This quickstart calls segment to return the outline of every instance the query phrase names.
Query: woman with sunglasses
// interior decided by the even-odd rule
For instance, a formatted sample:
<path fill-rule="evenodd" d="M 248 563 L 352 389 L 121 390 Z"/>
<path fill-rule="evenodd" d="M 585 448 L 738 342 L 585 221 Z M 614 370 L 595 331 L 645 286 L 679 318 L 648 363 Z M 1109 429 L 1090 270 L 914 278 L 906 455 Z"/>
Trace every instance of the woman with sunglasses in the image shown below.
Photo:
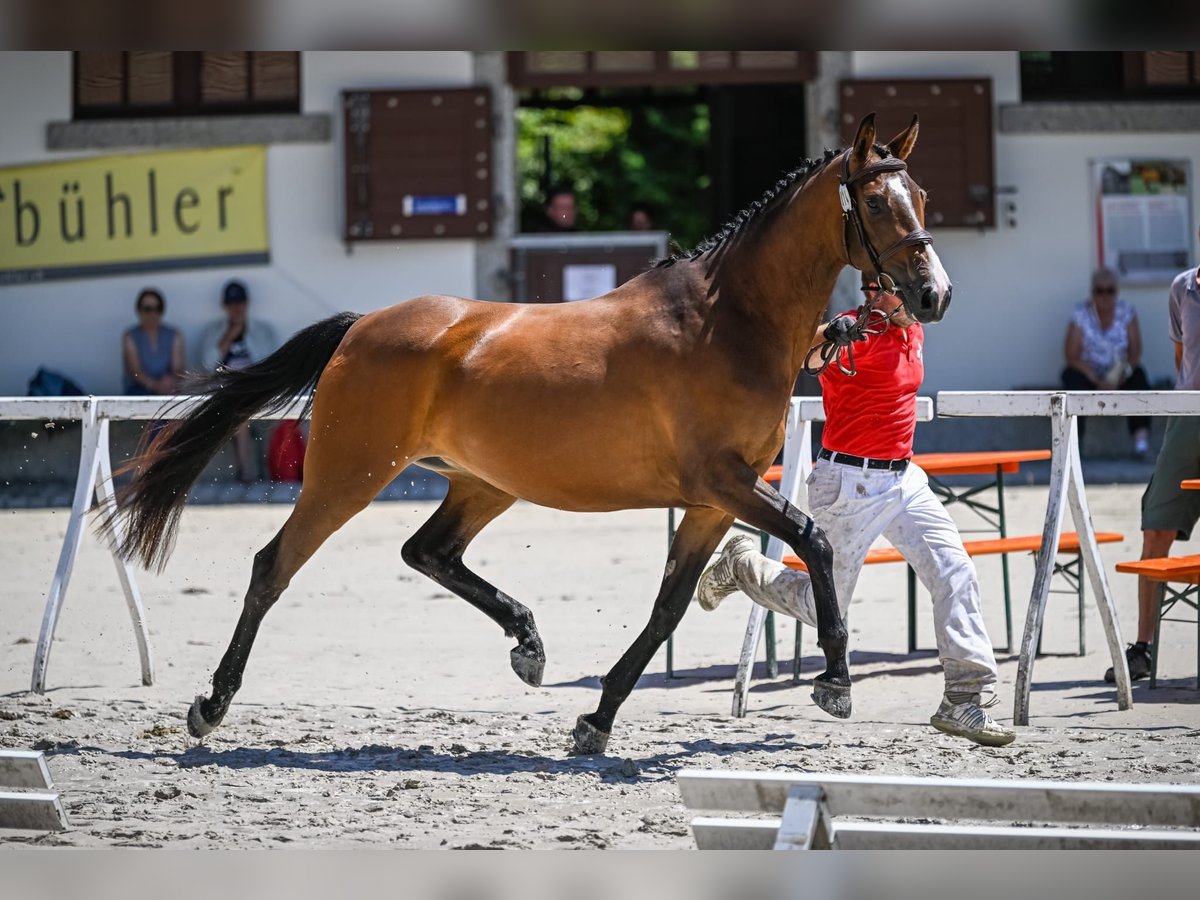
<path fill-rule="evenodd" d="M 165 301 L 160 291 L 147 287 L 139 293 L 135 306 L 138 324 L 123 334 L 124 393 L 132 395 L 165 395 L 177 392 L 185 368 L 185 353 L 183 336 L 178 330 L 163 323 Z"/>
<path fill-rule="evenodd" d="M 1117 298 L 1117 277 L 1109 269 L 1101 269 L 1093 274 L 1090 298 L 1076 305 L 1068 326 L 1064 349 L 1067 365 L 1062 374 L 1062 383 L 1066 390 L 1148 390 L 1149 386 L 1145 370 L 1141 365 L 1142 341 L 1136 312 L 1132 304 Z M 1149 417 L 1127 417 L 1128 427 L 1134 442 L 1134 454 L 1140 458 L 1149 452 Z M 1085 420 L 1079 419 L 1079 436 L 1082 443 Z"/>

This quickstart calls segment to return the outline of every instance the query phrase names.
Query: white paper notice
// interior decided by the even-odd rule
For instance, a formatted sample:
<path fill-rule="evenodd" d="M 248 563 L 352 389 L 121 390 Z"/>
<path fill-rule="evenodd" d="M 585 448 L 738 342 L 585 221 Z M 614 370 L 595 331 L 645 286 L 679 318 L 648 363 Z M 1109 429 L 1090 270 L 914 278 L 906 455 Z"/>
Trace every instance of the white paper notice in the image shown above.
<path fill-rule="evenodd" d="M 611 264 L 589 264 L 587 265 L 568 265 L 563 268 L 563 300 L 568 301 L 583 300 L 601 295 L 616 288 L 616 266 Z"/>
<path fill-rule="evenodd" d="M 1176 273 L 1189 266 L 1193 235 L 1191 223 L 1190 163 L 1185 160 L 1136 159 L 1110 159 L 1093 162 L 1094 179 L 1098 190 L 1098 263 L 1113 270 L 1124 281 L 1148 283 L 1170 281 Z"/>

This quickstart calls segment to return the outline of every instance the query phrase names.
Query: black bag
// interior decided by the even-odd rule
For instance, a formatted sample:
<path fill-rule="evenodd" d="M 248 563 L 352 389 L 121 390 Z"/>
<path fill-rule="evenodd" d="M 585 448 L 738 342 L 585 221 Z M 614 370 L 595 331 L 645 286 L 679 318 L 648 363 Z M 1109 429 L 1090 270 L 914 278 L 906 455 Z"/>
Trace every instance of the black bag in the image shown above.
<path fill-rule="evenodd" d="M 34 377 L 29 381 L 28 390 L 28 396 L 83 396 L 87 393 L 71 379 L 59 373 L 40 367 Z"/>

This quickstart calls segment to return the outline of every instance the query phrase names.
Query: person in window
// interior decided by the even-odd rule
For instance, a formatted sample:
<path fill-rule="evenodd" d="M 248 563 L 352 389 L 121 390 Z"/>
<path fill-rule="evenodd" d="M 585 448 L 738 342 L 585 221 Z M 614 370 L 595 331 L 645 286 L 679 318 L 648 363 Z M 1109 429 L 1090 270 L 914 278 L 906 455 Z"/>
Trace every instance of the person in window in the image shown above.
<path fill-rule="evenodd" d="M 552 233 L 558 232 L 565 233 L 575 232 L 577 214 L 575 193 L 571 188 L 563 186 L 554 186 L 547 191 L 541 221 L 535 226 L 534 231 Z"/>
<path fill-rule="evenodd" d="M 138 324 L 124 332 L 122 340 L 123 388 L 125 395 L 169 395 L 177 392 L 184 372 L 185 360 L 184 338 L 178 330 L 164 323 L 165 301 L 161 291 L 147 286 L 139 293 L 135 305 Z"/>
<path fill-rule="evenodd" d="M 1067 364 L 1062 373 L 1062 386 L 1068 390 L 1148 390 L 1149 385 L 1146 373 L 1141 364 L 1142 341 L 1136 312 L 1131 304 L 1117 297 L 1117 278 L 1110 270 L 1102 269 L 1093 273 L 1090 298 L 1078 304 L 1072 314 L 1066 334 L 1064 350 Z M 1149 452 L 1150 421 L 1148 417 L 1130 416 L 1127 420 L 1136 456 L 1143 459 Z M 1079 436 L 1082 443 L 1085 419 L 1079 419 Z"/>
<path fill-rule="evenodd" d="M 220 366 L 233 369 L 244 368 L 262 360 L 279 346 L 274 330 L 267 323 L 248 317 L 249 297 L 247 288 L 241 281 L 233 279 L 223 286 L 222 299 L 225 317 L 208 324 L 203 331 L 199 342 L 200 364 L 205 371 L 212 372 Z M 235 434 L 235 445 L 237 453 L 237 479 L 243 483 L 258 481 L 259 472 L 258 457 L 255 451 L 250 425 L 246 423 Z"/>
<path fill-rule="evenodd" d="M 1182 480 L 1200 478 L 1200 416 L 1170 416 L 1168 420 L 1152 477 L 1142 497 L 1141 522 L 1143 533 L 1142 560 L 1167 557 L 1175 540 L 1188 540 L 1200 516 L 1200 491 L 1182 489 Z M 1173 281 L 1168 296 L 1168 334 L 1174 345 L 1174 360 L 1177 374 L 1175 390 L 1200 391 L 1200 267 L 1181 272 Z M 1135 641 L 1128 646 L 1126 656 L 1130 677 L 1135 680 L 1149 677 L 1154 651 L 1153 640 L 1159 613 L 1159 586 L 1148 578 L 1138 576 L 1138 619 Z M 1114 668 L 1105 671 L 1104 680 L 1110 684 L 1115 682 Z"/>
<path fill-rule="evenodd" d="M 651 207 L 643 203 L 639 203 L 631 207 L 629 218 L 627 225 L 628 229 L 632 231 L 651 231 L 655 229 L 655 217 Z"/>
<path fill-rule="evenodd" d="M 999 700 L 994 691 L 998 675 L 991 642 L 982 617 L 978 577 L 954 521 L 929 487 L 926 475 L 911 459 L 916 420 L 916 396 L 923 379 L 923 327 L 909 317 L 896 294 L 879 294 L 877 284 L 863 276 L 864 292 L 876 310 L 892 315 L 874 334 L 856 336 L 850 327 L 857 313 L 840 315 L 818 329 L 813 346 L 831 340 L 839 349 L 855 340 L 853 378 L 831 364 L 820 377 L 826 415 L 821 449 L 808 482 L 811 513 L 834 549 L 833 573 L 840 614 L 845 616 L 870 545 L 882 534 L 900 551 L 932 595 L 936 640 L 945 680 L 944 698 L 929 722 L 937 730 L 987 746 L 1003 746 L 1015 740 L 1016 731 L 993 720 L 986 710 Z M 701 575 L 696 594 L 702 609 L 713 611 L 729 593 L 740 590 L 762 606 L 816 627 L 815 603 L 809 573 L 788 568 L 756 551 L 756 542 L 740 534 L 726 543 L 717 561 Z"/>

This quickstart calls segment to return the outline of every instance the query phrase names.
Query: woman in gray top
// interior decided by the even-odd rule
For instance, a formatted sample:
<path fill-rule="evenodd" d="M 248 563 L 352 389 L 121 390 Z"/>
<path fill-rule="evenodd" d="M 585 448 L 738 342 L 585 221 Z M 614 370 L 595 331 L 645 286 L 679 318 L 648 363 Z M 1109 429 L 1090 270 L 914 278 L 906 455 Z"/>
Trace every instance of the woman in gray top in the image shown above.
<path fill-rule="evenodd" d="M 183 375 L 185 364 L 184 340 L 181 332 L 163 323 L 165 301 L 160 291 L 147 287 L 139 293 L 135 306 L 138 324 L 124 333 L 122 341 L 123 375 L 124 393 L 134 395 L 163 395 L 176 393 Z"/>

